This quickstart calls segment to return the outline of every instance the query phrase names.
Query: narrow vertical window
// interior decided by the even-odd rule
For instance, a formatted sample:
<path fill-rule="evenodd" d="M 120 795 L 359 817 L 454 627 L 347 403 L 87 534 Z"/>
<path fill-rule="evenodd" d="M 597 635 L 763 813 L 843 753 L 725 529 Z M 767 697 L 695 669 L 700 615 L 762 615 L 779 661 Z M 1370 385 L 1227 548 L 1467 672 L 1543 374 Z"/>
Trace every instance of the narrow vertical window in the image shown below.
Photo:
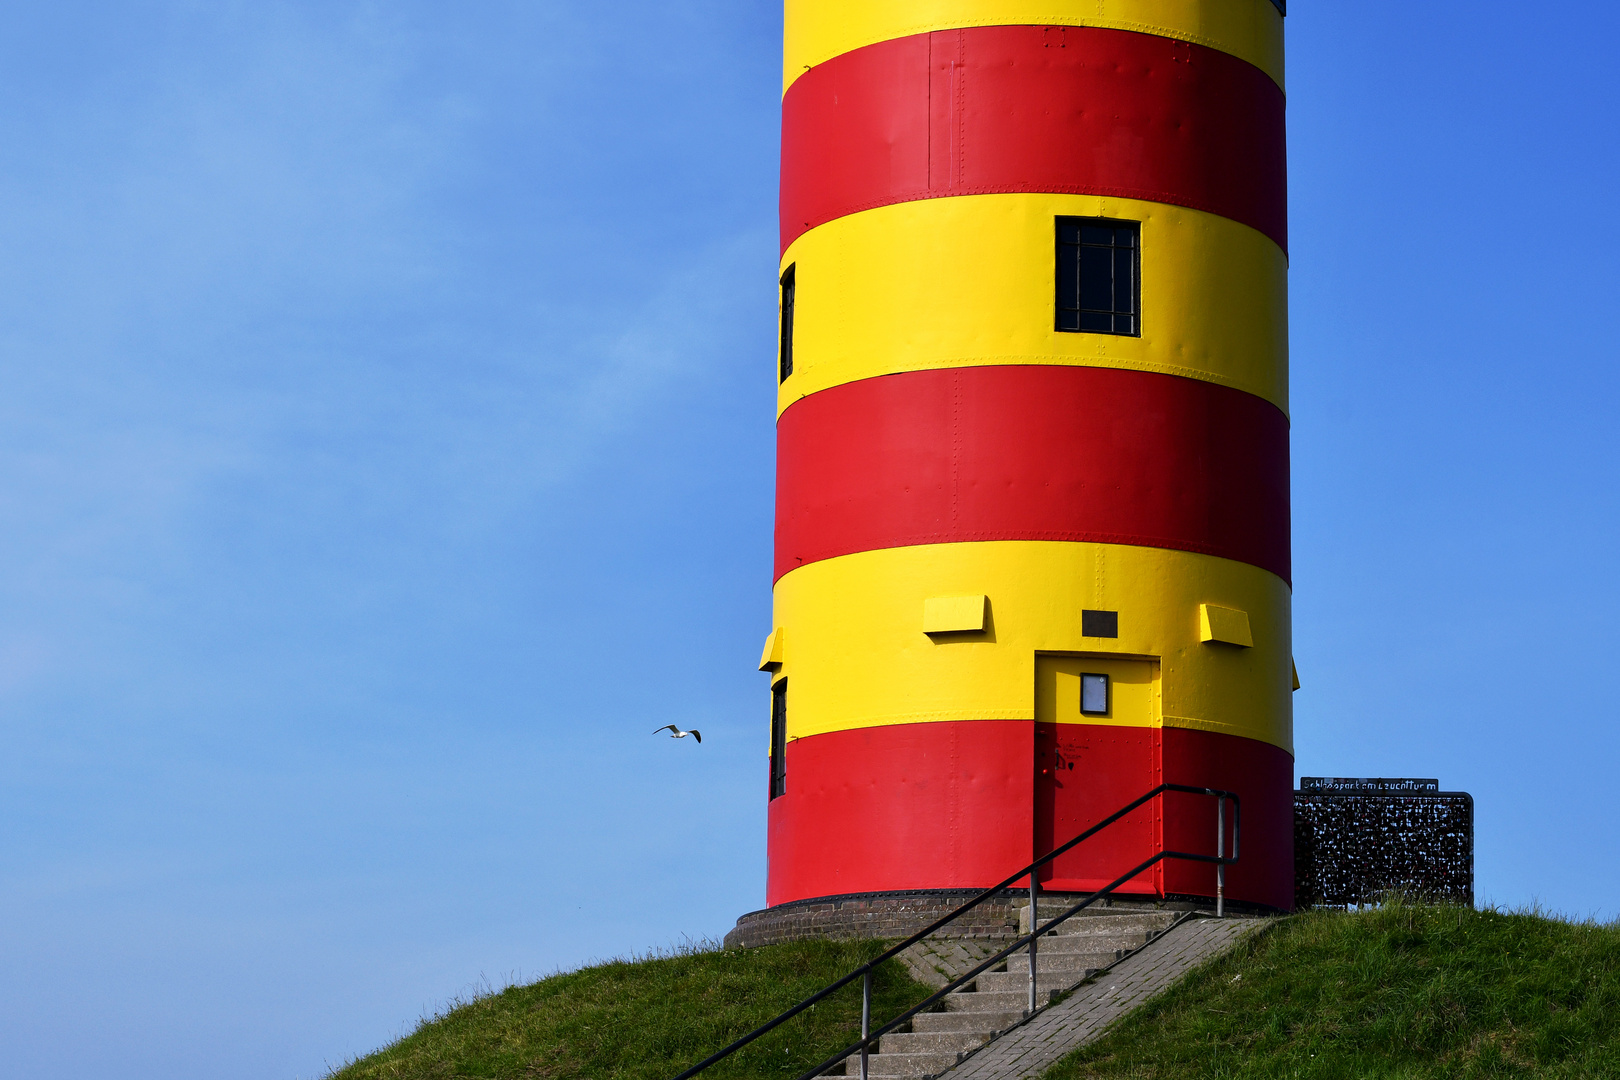
<path fill-rule="evenodd" d="M 782 679 L 772 686 L 772 700 L 769 798 L 773 800 L 785 793 L 786 700 L 787 696 L 787 679 Z"/>
<path fill-rule="evenodd" d="M 796 264 L 789 266 L 781 277 L 779 364 L 779 381 L 785 381 L 793 372 L 793 343 L 795 300 L 795 274 Z"/>
<path fill-rule="evenodd" d="M 1057 217 L 1056 222 L 1056 330 L 1140 336 L 1139 287 L 1140 223 L 1100 218 Z"/>
<path fill-rule="evenodd" d="M 1082 673 L 1080 677 L 1081 688 L 1081 697 L 1080 712 L 1085 715 L 1100 715 L 1105 716 L 1109 714 L 1110 681 L 1107 674 Z"/>

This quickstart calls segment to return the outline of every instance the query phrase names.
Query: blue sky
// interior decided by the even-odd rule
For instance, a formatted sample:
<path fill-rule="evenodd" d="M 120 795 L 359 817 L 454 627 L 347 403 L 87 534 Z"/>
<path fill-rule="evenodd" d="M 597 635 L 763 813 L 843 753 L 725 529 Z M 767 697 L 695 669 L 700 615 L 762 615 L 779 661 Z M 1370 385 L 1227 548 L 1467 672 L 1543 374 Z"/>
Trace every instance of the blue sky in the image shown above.
<path fill-rule="evenodd" d="M 63 3 L 9 10 L 0 45 L 0 1042 L 4 1077 L 307 1078 L 386 1041 L 458 994 L 616 954 L 719 933 L 763 900 L 764 678 L 752 669 L 769 616 L 779 13 L 767 3 L 643 4 Z M 1611 5 L 1567 3 L 1550 20 L 1505 3 L 1296 3 L 1289 22 L 1298 752 L 1301 773 L 1436 776 L 1478 798 L 1480 897 L 1615 918 L 1620 840 L 1614 823 L 1616 542 L 1617 95 L 1609 50 L 1620 16 Z M 702 747 L 648 737 L 665 721 L 704 729 Z"/>

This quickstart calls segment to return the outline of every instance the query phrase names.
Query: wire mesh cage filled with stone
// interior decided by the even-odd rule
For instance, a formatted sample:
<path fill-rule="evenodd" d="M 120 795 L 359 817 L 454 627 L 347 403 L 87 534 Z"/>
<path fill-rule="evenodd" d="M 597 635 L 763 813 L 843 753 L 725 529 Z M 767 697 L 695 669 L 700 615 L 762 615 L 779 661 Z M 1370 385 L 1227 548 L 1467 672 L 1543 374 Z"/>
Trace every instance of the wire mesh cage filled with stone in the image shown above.
<path fill-rule="evenodd" d="M 1442 792 L 1434 779 L 1304 778 L 1295 795 L 1295 827 L 1296 907 L 1348 907 L 1379 903 L 1393 891 L 1435 902 L 1473 905 L 1473 798 L 1465 792 Z"/>

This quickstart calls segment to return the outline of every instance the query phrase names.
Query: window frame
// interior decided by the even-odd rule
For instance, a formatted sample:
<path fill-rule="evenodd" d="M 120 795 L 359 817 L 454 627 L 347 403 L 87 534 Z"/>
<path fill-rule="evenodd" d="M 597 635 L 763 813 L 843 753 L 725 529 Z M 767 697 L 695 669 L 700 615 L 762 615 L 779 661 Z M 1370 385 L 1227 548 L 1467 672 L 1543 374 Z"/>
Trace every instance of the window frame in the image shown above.
<path fill-rule="evenodd" d="M 769 794 L 768 802 L 784 795 L 786 791 L 785 753 L 787 717 L 787 679 L 783 678 L 772 684 L 771 733 Z"/>
<path fill-rule="evenodd" d="M 1059 215 L 1054 218 L 1054 303 L 1053 326 L 1057 333 L 1088 333 L 1141 338 L 1143 318 L 1141 298 L 1141 278 L 1142 222 L 1128 219 Z M 1077 231 L 1089 226 L 1117 230 L 1128 227 L 1132 232 L 1130 310 L 1122 313 L 1117 306 L 1106 314 L 1116 321 L 1123 316 L 1131 318 L 1131 329 L 1127 331 L 1091 329 L 1080 326 L 1086 314 L 1101 314 L 1100 309 L 1066 308 L 1063 293 L 1065 256 L 1072 252 L 1074 259 L 1075 301 L 1079 304 L 1081 264 L 1081 253 L 1088 247 L 1101 248 L 1096 244 L 1087 244 L 1080 240 L 1073 244 L 1064 243 L 1063 232 L 1066 224 L 1073 225 Z M 1075 325 L 1065 326 L 1065 315 L 1072 315 Z M 1110 244 L 1108 250 L 1119 251 L 1117 244 Z"/>
<path fill-rule="evenodd" d="M 1111 677 L 1107 673 L 1093 672 L 1081 672 L 1080 677 L 1080 714 L 1084 716 L 1106 717 L 1111 715 L 1112 697 Z M 1101 680 L 1103 699 L 1103 707 L 1099 709 L 1087 709 L 1086 704 L 1086 689 L 1088 680 Z"/>
<path fill-rule="evenodd" d="M 779 385 L 793 374 L 793 345 L 796 302 L 796 263 L 790 265 L 783 271 L 779 281 L 779 350 L 778 365 Z"/>

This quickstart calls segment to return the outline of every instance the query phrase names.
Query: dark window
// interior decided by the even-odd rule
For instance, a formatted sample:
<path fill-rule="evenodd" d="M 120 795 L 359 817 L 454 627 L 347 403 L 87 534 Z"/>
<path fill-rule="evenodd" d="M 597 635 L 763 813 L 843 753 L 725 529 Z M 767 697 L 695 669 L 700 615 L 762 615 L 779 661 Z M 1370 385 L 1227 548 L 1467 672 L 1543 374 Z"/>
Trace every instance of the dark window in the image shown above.
<path fill-rule="evenodd" d="M 1058 331 L 1106 333 L 1139 336 L 1139 223 L 1098 218 L 1060 217 L 1056 219 L 1056 327 Z"/>
<path fill-rule="evenodd" d="M 1114 611 L 1090 610 L 1082 610 L 1082 635 L 1088 637 L 1118 638 L 1118 613 Z"/>
<path fill-rule="evenodd" d="M 782 679 L 772 686 L 772 700 L 769 798 L 773 799 L 785 794 L 786 697 L 787 693 L 787 679 Z"/>
<path fill-rule="evenodd" d="M 793 344 L 795 297 L 795 264 L 788 267 L 781 277 L 779 364 L 779 381 L 783 381 L 793 373 Z"/>

